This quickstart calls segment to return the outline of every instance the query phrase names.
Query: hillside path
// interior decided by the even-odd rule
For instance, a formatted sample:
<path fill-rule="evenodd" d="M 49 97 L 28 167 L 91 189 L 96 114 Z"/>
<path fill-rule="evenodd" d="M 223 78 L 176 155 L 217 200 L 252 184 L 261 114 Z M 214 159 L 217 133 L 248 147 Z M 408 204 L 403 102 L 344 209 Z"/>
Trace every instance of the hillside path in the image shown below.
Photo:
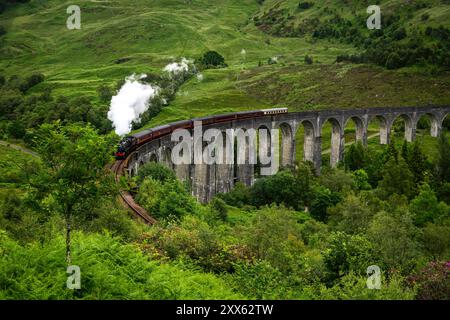
<path fill-rule="evenodd" d="M 372 138 L 376 137 L 380 135 L 379 133 L 374 133 L 376 134 L 369 135 L 367 138 L 368 140 Z M 325 150 L 321 153 L 323 154 L 327 154 L 331 153 L 331 148 Z M 345 146 L 348 146 L 355 143 L 355 141 L 353 141 L 345 143 Z"/>
<path fill-rule="evenodd" d="M 19 151 L 23 152 L 35 157 L 40 157 L 37 153 L 31 150 L 25 148 L 21 146 L 17 145 L 1 140 L 0 141 L 0 145 L 1 145 L 12 148 Z"/>

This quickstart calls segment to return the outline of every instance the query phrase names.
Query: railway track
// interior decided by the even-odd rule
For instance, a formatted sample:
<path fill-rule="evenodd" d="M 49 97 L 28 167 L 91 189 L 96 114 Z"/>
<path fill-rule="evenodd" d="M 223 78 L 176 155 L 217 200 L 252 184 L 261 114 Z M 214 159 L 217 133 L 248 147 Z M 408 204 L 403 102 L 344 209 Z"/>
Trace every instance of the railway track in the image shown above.
<path fill-rule="evenodd" d="M 120 200 L 124 206 L 128 209 L 137 217 L 143 220 L 147 224 L 152 225 L 158 222 L 154 218 L 150 216 L 148 212 L 134 201 L 134 199 L 130 193 L 126 191 L 120 190 Z M 112 164 L 111 169 L 114 173 L 116 183 L 118 183 L 121 177 L 124 173 L 124 168 L 127 162 L 127 159 L 117 161 Z"/>

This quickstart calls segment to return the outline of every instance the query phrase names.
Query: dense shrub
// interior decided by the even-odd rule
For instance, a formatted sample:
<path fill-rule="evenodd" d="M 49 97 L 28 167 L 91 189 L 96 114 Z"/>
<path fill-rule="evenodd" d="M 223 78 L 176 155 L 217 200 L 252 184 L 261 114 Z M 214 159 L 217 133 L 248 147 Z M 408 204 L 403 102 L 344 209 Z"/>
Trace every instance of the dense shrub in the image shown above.
<path fill-rule="evenodd" d="M 156 180 L 162 183 L 175 180 L 176 178 L 175 173 L 170 169 L 166 166 L 159 164 L 155 162 L 149 162 L 140 167 L 138 173 L 138 183 L 141 183 L 144 179 L 148 177 Z"/>
<path fill-rule="evenodd" d="M 133 246 L 121 244 L 117 239 L 108 236 L 76 234 L 74 238 L 73 262 L 81 268 L 81 290 L 67 290 L 66 285 L 67 278 L 65 258 L 65 241 L 60 235 L 50 239 L 43 245 L 36 243 L 25 246 L 21 246 L 7 237 L 2 230 L 0 236 L 0 246 L 1 250 L 0 261 L 0 299 L 7 299 L 220 299 L 241 298 L 229 289 L 223 281 L 210 274 L 203 274 L 197 271 L 184 271 L 175 265 L 165 264 L 159 264 L 147 258 Z"/>
<path fill-rule="evenodd" d="M 431 262 L 418 272 L 408 278 L 410 283 L 418 285 L 418 290 L 416 298 L 419 300 L 450 300 L 450 262 Z"/>
<path fill-rule="evenodd" d="M 224 57 L 217 52 L 215 51 L 208 51 L 203 54 L 199 61 L 205 66 L 208 67 L 208 66 L 219 67 L 226 67 L 225 61 Z"/>
<path fill-rule="evenodd" d="M 304 167 L 303 174 L 296 174 L 288 170 L 284 170 L 277 173 L 276 175 L 258 179 L 250 190 L 252 204 L 259 207 L 265 205 L 273 203 L 278 204 L 283 204 L 288 207 L 298 210 L 309 203 L 311 194 L 310 185 L 311 174 L 306 167 Z"/>
<path fill-rule="evenodd" d="M 311 8 L 314 4 L 315 3 L 304 1 L 303 1 L 299 3 L 298 6 L 299 9 L 304 10 Z"/>
<path fill-rule="evenodd" d="M 191 196 L 184 185 L 179 180 L 172 180 L 164 182 L 161 182 L 152 178 L 145 178 L 139 188 L 139 191 L 136 198 L 138 202 L 146 208 L 156 219 L 178 219 L 185 215 L 194 213 L 197 206 L 195 199 Z"/>

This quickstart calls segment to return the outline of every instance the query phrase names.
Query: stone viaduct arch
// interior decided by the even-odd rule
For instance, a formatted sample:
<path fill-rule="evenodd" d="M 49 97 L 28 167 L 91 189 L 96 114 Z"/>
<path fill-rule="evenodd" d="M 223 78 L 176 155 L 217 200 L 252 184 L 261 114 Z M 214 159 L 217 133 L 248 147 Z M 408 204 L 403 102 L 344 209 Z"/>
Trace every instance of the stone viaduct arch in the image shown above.
<path fill-rule="evenodd" d="M 215 194 L 230 191 L 237 182 L 252 186 L 255 180 L 255 166 L 256 154 L 252 154 L 251 142 L 253 138 L 248 130 L 253 129 L 253 133 L 257 135 L 259 129 L 277 130 L 280 137 L 279 158 L 281 167 L 294 165 L 296 157 L 296 134 L 300 127 L 304 128 L 303 154 L 302 159 L 313 163 L 318 174 L 322 164 L 322 129 L 326 122 L 332 124 L 330 165 L 334 167 L 343 159 L 345 142 L 345 127 L 352 121 L 355 125 L 355 138 L 367 145 L 369 123 L 378 119 L 379 125 L 380 144 L 386 144 L 390 142 L 393 125 L 396 119 L 402 119 L 405 123 L 405 139 L 412 142 L 415 138 L 418 121 L 425 116 L 429 116 L 431 124 L 431 135 L 436 138 L 441 132 L 444 119 L 450 112 L 450 106 L 426 106 L 424 107 L 377 108 L 342 110 L 331 110 L 283 113 L 206 125 L 202 127 L 203 132 L 212 128 L 219 130 L 222 134 L 224 145 L 229 144 L 233 145 L 233 163 L 209 164 L 198 164 L 194 162 L 195 157 L 202 157 L 202 153 L 196 155 L 193 150 L 190 155 L 191 162 L 187 164 L 174 164 L 171 158 L 171 152 L 180 141 L 171 141 L 170 134 L 151 141 L 140 147 L 129 157 L 127 169 L 130 176 L 138 173 L 139 167 L 148 162 L 160 162 L 172 169 L 180 179 L 186 181 L 190 184 L 193 195 L 203 202 L 209 201 Z M 264 142 L 257 139 L 255 143 L 266 143 L 265 148 L 270 156 L 275 150 L 271 140 Z M 227 138 L 226 130 L 234 130 L 232 138 Z M 240 130 L 246 134 L 240 136 L 236 134 Z M 192 137 L 188 144 L 195 144 Z M 205 141 L 195 141 L 204 145 Z M 192 128 L 189 132 L 194 136 Z"/>

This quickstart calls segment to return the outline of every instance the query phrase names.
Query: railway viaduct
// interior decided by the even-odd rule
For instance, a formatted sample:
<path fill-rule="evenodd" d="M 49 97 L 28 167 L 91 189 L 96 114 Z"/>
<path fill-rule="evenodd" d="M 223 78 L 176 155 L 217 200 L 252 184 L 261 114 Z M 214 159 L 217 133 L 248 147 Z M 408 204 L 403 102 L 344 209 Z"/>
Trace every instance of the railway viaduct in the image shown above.
<path fill-rule="evenodd" d="M 354 121 L 356 128 L 356 139 L 367 145 L 369 122 L 377 118 L 379 125 L 379 136 L 380 144 L 389 144 L 392 128 L 396 119 L 403 119 L 405 124 L 405 139 L 410 142 L 414 140 L 418 122 L 423 116 L 428 115 L 431 122 L 431 135 L 436 138 L 441 132 L 444 119 L 450 112 L 450 106 L 425 106 L 423 107 L 391 107 L 387 108 L 379 107 L 362 109 L 340 110 L 324 110 L 286 113 L 233 121 L 210 125 L 204 125 L 202 129 L 204 131 L 213 127 L 223 132 L 228 129 L 279 129 L 281 140 L 279 153 L 280 167 L 292 166 L 296 157 L 296 143 L 295 139 L 297 131 L 302 125 L 304 129 L 303 160 L 312 162 L 318 174 L 322 163 L 322 129 L 325 123 L 329 122 L 332 126 L 330 164 L 333 167 L 343 160 L 345 143 L 344 136 L 344 129 L 349 121 Z M 174 165 L 171 160 L 171 151 L 178 142 L 171 141 L 171 134 L 151 141 L 137 149 L 129 158 L 127 170 L 130 175 L 135 175 L 143 164 L 152 161 L 162 163 L 174 170 L 178 178 L 189 183 L 193 194 L 200 202 L 205 202 L 211 199 L 216 193 L 228 192 L 238 180 L 246 185 L 252 185 L 255 179 L 254 165 L 250 164 L 235 165 L 231 164 L 186 164 Z M 246 148 L 240 148 L 235 152 L 248 158 Z"/>

